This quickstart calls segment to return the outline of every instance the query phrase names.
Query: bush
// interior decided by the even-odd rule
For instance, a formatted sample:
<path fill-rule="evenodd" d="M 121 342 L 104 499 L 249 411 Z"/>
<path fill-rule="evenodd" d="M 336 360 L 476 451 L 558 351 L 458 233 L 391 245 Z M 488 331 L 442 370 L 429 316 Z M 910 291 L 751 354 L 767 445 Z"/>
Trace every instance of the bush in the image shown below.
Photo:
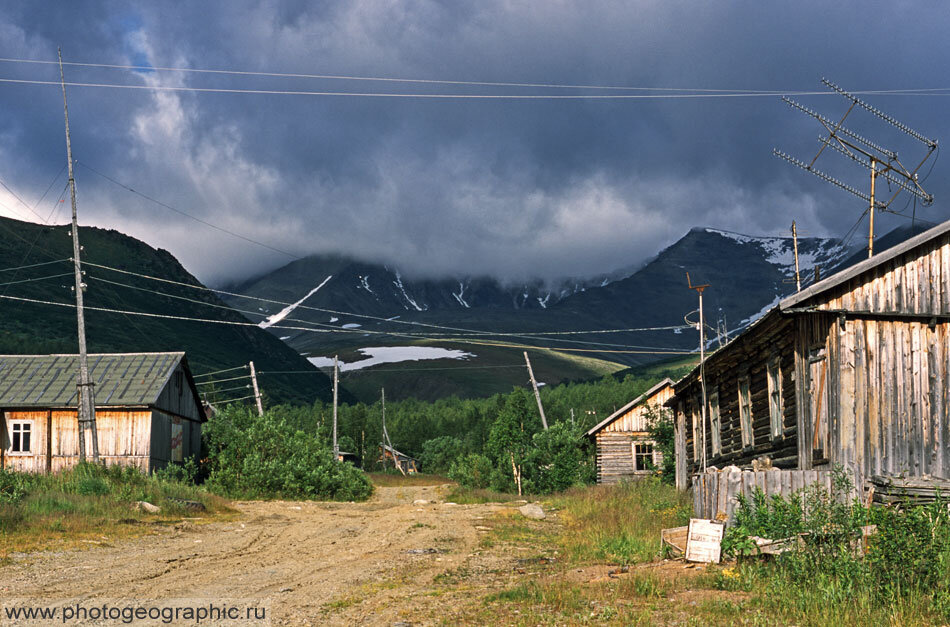
<path fill-rule="evenodd" d="M 29 492 L 29 483 L 30 477 L 24 473 L 13 472 L 0 467 L 0 504 L 15 504 L 20 502 Z"/>
<path fill-rule="evenodd" d="M 420 460 L 423 471 L 430 474 L 443 473 L 449 470 L 453 463 L 462 453 L 463 444 L 458 438 L 450 436 L 442 436 L 426 441 L 423 445 Z"/>
<path fill-rule="evenodd" d="M 468 488 L 485 489 L 490 486 L 493 467 L 491 460 L 486 456 L 474 453 L 458 458 L 451 466 L 448 475 L 451 479 Z"/>
<path fill-rule="evenodd" d="M 580 428 L 567 422 L 554 423 L 548 430 L 534 434 L 527 457 L 526 472 L 530 477 L 535 492 L 543 494 L 564 490 L 570 487 L 592 482 L 595 477 L 596 470 L 591 465 L 590 458 L 585 452 L 583 446 L 584 442 Z"/>
<path fill-rule="evenodd" d="M 216 414 L 206 425 L 205 433 L 208 452 L 208 485 L 228 496 L 244 498 L 291 498 L 347 500 L 365 500 L 372 492 L 372 485 L 362 471 L 349 464 L 343 464 L 334 460 L 330 447 L 322 440 L 311 433 L 294 428 L 282 417 L 269 413 L 262 416 L 253 415 L 243 407 Z"/>

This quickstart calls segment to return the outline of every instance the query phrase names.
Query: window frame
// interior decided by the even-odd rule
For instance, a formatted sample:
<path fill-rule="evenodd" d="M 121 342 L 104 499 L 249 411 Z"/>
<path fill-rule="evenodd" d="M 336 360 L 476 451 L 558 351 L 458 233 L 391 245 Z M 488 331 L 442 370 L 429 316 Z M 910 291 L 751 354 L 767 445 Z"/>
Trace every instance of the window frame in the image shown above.
<path fill-rule="evenodd" d="M 655 452 L 656 450 L 655 443 L 651 441 L 640 440 L 636 440 L 631 443 L 632 447 L 633 465 L 635 472 L 649 472 L 653 469 L 639 466 L 638 459 L 642 457 L 648 457 L 651 464 L 655 465 Z M 638 452 L 638 447 L 649 447 L 649 453 L 641 452 L 643 451 Z"/>
<path fill-rule="evenodd" d="M 714 386 L 708 397 L 711 437 L 712 455 L 714 458 L 722 455 L 721 430 L 721 414 L 719 402 L 719 393 L 718 386 Z"/>
<path fill-rule="evenodd" d="M 741 437 L 743 449 L 754 447 L 753 418 L 751 396 L 751 378 L 749 374 L 745 373 L 738 378 L 737 384 L 739 406 L 738 404 Z"/>
<path fill-rule="evenodd" d="M 769 360 L 767 364 L 767 376 L 770 422 L 770 436 L 773 441 L 782 438 L 784 433 L 784 405 L 781 360 L 778 355 L 773 355 Z"/>
<path fill-rule="evenodd" d="M 34 419 L 7 419 L 10 425 L 9 437 L 10 437 L 8 454 L 15 456 L 30 456 L 35 454 L 34 446 L 35 440 Z M 24 431 L 23 427 L 26 427 L 25 432 L 29 445 L 24 451 L 22 446 Z M 18 438 L 20 450 L 15 449 L 15 445 Z"/>

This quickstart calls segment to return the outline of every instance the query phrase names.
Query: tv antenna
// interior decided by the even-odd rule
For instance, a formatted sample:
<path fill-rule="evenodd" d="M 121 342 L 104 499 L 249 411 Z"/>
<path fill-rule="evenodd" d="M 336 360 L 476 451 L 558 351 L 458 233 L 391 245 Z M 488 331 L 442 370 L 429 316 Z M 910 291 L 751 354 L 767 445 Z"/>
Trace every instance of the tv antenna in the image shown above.
<path fill-rule="evenodd" d="M 933 203 L 934 197 L 925 191 L 918 180 L 919 171 L 937 149 L 937 141 L 928 138 L 839 87 L 827 79 L 822 78 L 822 83 L 831 90 L 847 98 L 851 103 L 844 115 L 836 122 L 786 97 L 782 98 L 788 105 L 816 119 L 824 128 L 828 135 L 818 137 L 822 147 L 808 164 L 777 149 L 773 149 L 773 154 L 866 201 L 870 218 L 868 242 L 868 257 L 873 256 L 875 210 L 885 211 L 902 191 L 907 192 L 927 206 Z M 923 158 L 912 170 L 904 165 L 896 152 L 888 149 L 843 126 L 845 120 L 856 107 L 860 107 L 925 145 L 927 149 Z M 814 167 L 815 163 L 827 147 L 870 170 L 870 191 L 866 193 Z M 889 199 L 882 200 L 876 196 L 875 183 L 879 176 L 897 188 Z"/>

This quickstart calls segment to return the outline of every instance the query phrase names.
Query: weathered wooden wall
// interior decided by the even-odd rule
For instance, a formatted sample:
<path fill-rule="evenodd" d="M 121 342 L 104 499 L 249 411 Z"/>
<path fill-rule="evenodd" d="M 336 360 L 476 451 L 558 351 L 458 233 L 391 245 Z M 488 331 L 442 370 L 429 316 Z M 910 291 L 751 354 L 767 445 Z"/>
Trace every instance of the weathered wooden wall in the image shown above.
<path fill-rule="evenodd" d="M 179 363 L 154 404 L 154 407 L 169 413 L 200 422 L 203 416 L 202 408 L 196 404 L 195 399 L 189 388 L 189 383 L 181 363 Z"/>
<path fill-rule="evenodd" d="M 705 364 L 707 399 L 705 446 L 708 466 L 745 465 L 763 455 L 769 456 L 776 467 L 793 468 L 797 466 L 797 438 L 794 333 L 794 320 L 770 313 L 753 331 L 738 337 L 727 347 L 711 356 Z M 688 474 L 697 471 L 701 465 L 695 447 L 703 445 L 694 438 L 693 415 L 701 420 L 701 389 L 698 377 L 691 376 L 677 384 L 674 410 L 681 413 L 675 423 L 685 425 L 684 449 Z M 767 372 L 768 362 L 777 358 L 781 374 L 782 424 L 780 436 L 772 438 Z M 752 441 L 751 447 L 743 444 L 739 407 L 739 380 L 745 376 L 749 377 L 750 386 Z M 719 429 L 720 452 L 714 455 L 712 414 L 707 401 L 718 392 L 720 424 Z M 701 423 L 696 430 L 696 436 L 702 436 Z"/>
<path fill-rule="evenodd" d="M 78 461 L 79 448 L 76 410 L 51 410 L 33 411 L 17 410 L 2 412 L 0 419 L 3 434 L 0 458 L 0 467 L 21 471 L 38 472 L 55 472 L 75 465 Z M 149 472 L 165 466 L 171 459 L 171 416 L 158 411 L 97 409 L 96 417 L 100 458 L 106 464 L 132 465 Z M 33 423 L 31 454 L 11 454 L 9 450 L 11 441 L 10 426 L 14 420 L 29 420 Z M 200 422 L 181 419 L 184 456 L 197 456 L 200 450 Z M 87 452 L 91 451 L 91 438 L 87 433 Z"/>
<path fill-rule="evenodd" d="M 859 488 L 870 475 L 932 476 L 950 478 L 950 377 L 950 319 L 950 234 L 942 234 L 795 306 L 798 310 L 807 309 L 828 313 L 800 313 L 799 336 L 823 342 L 829 359 L 828 463 L 850 468 Z M 809 436 L 801 449 L 802 467 L 812 467 L 815 416 L 813 403 L 804 407 L 800 419 Z M 806 341 L 799 339 L 799 344 L 804 350 Z"/>
<path fill-rule="evenodd" d="M 615 483 L 625 479 L 629 479 L 650 474 L 650 470 L 636 470 L 634 462 L 633 445 L 635 441 L 654 446 L 652 462 L 657 468 L 662 462 L 662 454 L 656 449 L 655 444 L 649 437 L 649 432 L 629 432 L 607 431 L 606 429 L 596 434 L 596 459 L 598 476 L 597 481 L 604 484 Z"/>
<path fill-rule="evenodd" d="M 659 390 L 649 398 L 612 419 L 609 423 L 602 427 L 598 433 L 605 432 L 644 433 L 650 430 L 649 417 L 661 408 L 673 395 L 673 386 L 666 386 Z"/>
<path fill-rule="evenodd" d="M 736 498 L 739 493 L 750 499 L 757 487 L 768 496 L 775 495 L 790 496 L 816 483 L 830 491 L 831 487 L 831 472 L 826 470 L 786 470 L 775 469 L 763 471 L 741 471 L 696 473 L 692 479 L 694 517 L 708 519 L 718 519 L 733 523 L 735 510 L 737 505 Z"/>

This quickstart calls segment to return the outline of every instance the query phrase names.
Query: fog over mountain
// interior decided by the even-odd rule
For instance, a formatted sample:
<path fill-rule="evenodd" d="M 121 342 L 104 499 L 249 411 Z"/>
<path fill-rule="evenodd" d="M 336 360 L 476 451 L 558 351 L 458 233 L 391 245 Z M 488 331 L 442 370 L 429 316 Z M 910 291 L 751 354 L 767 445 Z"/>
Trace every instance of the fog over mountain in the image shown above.
<path fill-rule="evenodd" d="M 795 98 L 836 120 L 848 108 L 846 99 L 824 93 L 823 75 L 862 96 L 929 137 L 950 138 L 945 104 L 950 70 L 949 14 L 940 4 L 836 2 L 759 3 L 579 2 L 432 2 L 238 0 L 62 3 L 54 11 L 42 3 L 6 3 L 0 20 L 0 79 L 56 83 L 57 67 L 9 59 L 53 61 L 59 45 L 67 62 L 142 66 L 132 70 L 67 64 L 68 82 L 149 86 L 150 90 L 70 85 L 69 99 L 82 223 L 121 230 L 170 251 L 201 280 L 218 284 L 256 276 L 310 254 L 335 254 L 396 267 L 412 278 L 489 275 L 507 282 L 588 277 L 643 263 L 695 225 L 762 235 L 785 235 L 793 218 L 806 236 L 841 237 L 864 210 L 863 202 L 771 157 L 773 146 L 809 161 L 818 150 L 819 124 L 782 104 L 777 93 L 800 92 Z M 0 82 L 0 189 L 0 216 L 63 221 L 69 203 L 57 203 L 65 184 L 62 100 L 58 85 Z M 866 112 L 856 111 L 847 125 L 917 162 L 922 146 Z M 948 217 L 946 161 L 920 171 L 937 204 L 915 208 L 918 217 L 937 222 Z M 828 151 L 818 165 L 860 189 L 867 188 L 866 173 Z M 628 87 L 621 89 L 352 80 L 357 77 Z M 499 96 L 596 95 L 648 97 L 637 99 L 566 99 L 424 98 L 403 95 Z M 195 68 L 278 74 L 332 75 L 343 78 L 174 72 L 154 68 Z M 116 182 L 220 228 L 211 228 L 120 186 Z M 881 233 L 907 222 L 906 217 L 880 215 Z M 883 90 L 936 89 L 921 95 Z M 914 212 L 901 197 L 893 209 Z M 656 91 L 641 87 L 720 91 Z M 887 51 L 869 62 L 869 48 Z M 324 95 L 246 92 L 320 92 Z M 175 91 L 185 86 L 219 91 Z"/>

